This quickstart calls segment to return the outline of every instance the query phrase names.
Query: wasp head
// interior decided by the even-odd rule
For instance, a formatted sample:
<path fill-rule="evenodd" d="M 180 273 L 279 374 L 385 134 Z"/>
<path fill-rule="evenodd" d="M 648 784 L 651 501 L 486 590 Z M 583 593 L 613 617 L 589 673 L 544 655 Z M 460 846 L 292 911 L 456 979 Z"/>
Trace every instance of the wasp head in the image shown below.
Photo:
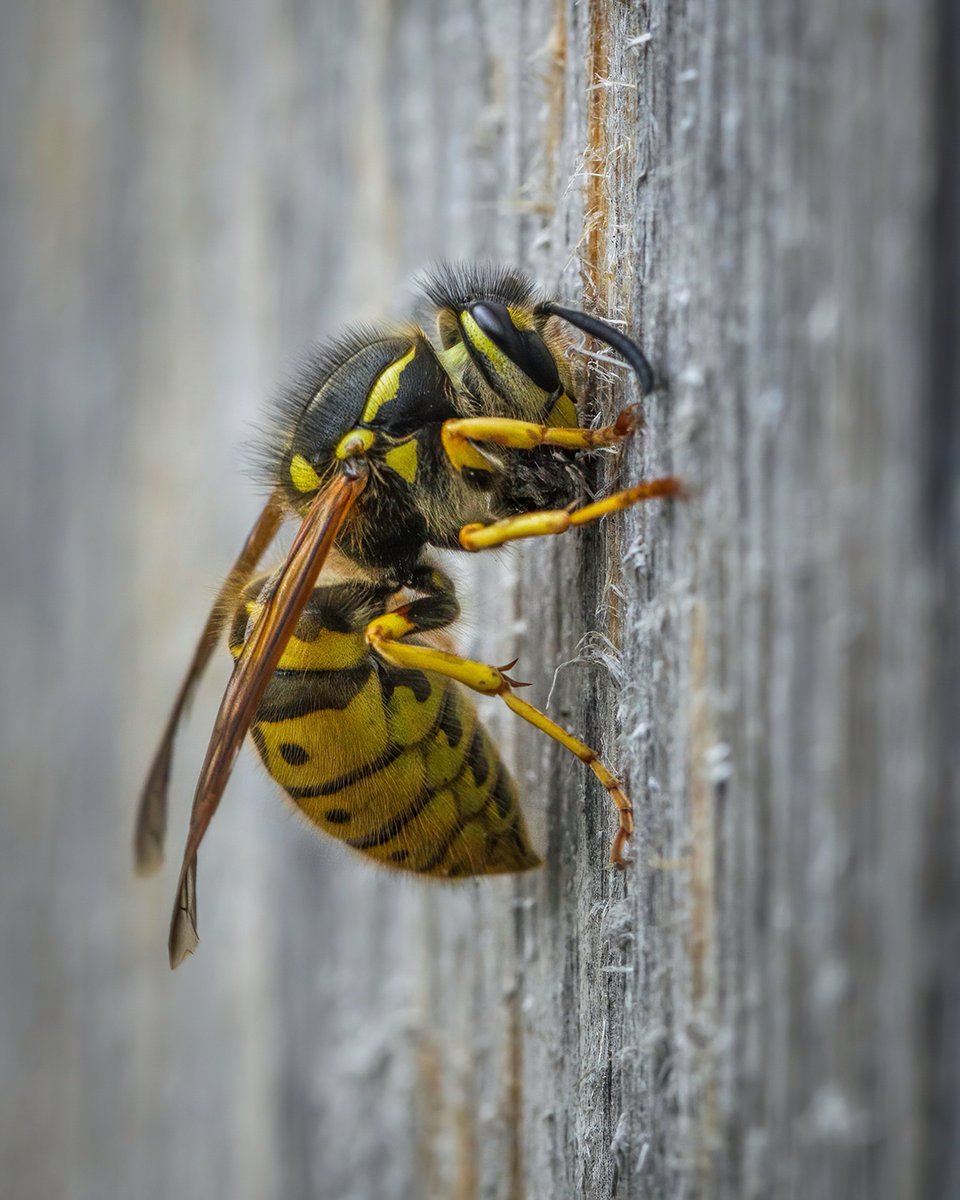
<path fill-rule="evenodd" d="M 554 406 L 560 397 L 571 392 L 566 356 L 567 344 L 552 316 L 540 311 L 541 297 L 532 282 L 518 271 L 484 266 L 449 265 L 441 267 L 422 281 L 422 290 L 436 310 L 438 335 L 442 346 L 441 360 L 456 384 L 474 396 L 481 412 L 539 420 Z"/>

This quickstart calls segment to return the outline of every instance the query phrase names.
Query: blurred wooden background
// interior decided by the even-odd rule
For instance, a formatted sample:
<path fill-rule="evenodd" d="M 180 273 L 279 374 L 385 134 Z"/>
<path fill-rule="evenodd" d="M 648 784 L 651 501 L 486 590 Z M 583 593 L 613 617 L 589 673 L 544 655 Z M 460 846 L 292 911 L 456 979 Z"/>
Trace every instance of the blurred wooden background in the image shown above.
<path fill-rule="evenodd" d="M 960 1195 L 960 899 L 957 785 L 958 418 L 957 15 L 951 0 L 648 0 L 367 0 L 362 4 L 206 0 L 12 0 L 0 7 L 0 597 L 3 613 L 0 842 L 0 1188 L 9 1200 L 518 1197 L 929 1198 Z M 560 296 L 622 321 L 641 339 L 665 384 L 610 482 L 676 470 L 692 488 L 685 506 L 654 506 L 571 539 L 464 566 L 468 649 L 498 662 L 518 654 L 536 699 L 558 716 L 602 746 L 624 771 L 639 814 L 634 868 L 614 877 L 605 867 L 613 820 L 577 764 L 486 706 L 527 792 L 548 860 L 537 877 L 462 888 L 419 887 L 372 871 L 307 833 L 246 756 L 200 857 L 201 949 L 175 976 L 166 967 L 166 927 L 190 794 L 228 661 L 203 690 L 176 763 L 170 862 L 159 880 L 135 880 L 128 845 L 137 790 L 207 605 L 258 507 L 243 449 L 284 369 L 311 340 L 353 320 L 405 312 L 407 275 L 436 256 L 489 257 L 526 267 Z M 609 414 L 634 393 L 622 371 L 600 369 L 591 400 Z"/>

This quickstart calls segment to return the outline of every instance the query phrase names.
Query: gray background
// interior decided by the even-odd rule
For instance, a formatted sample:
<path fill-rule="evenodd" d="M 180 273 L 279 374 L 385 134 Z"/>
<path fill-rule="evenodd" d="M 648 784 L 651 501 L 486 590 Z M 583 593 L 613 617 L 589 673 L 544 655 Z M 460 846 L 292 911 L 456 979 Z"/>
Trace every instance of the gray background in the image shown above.
<path fill-rule="evenodd" d="M 0 1175 L 8 1198 L 247 1197 L 942 1197 L 960 1194 L 957 765 L 957 28 L 952 0 L 650 0 L 389 2 L 9 0 L 0 7 L 0 539 L 2 670 L 0 852 Z M 485 706 L 523 786 L 548 862 L 537 876 L 447 890 L 380 875 L 309 833 L 246 755 L 200 856 L 201 950 L 174 976 L 166 968 L 165 934 L 189 798 L 228 663 L 224 653 L 199 697 L 174 770 L 170 861 L 157 881 L 133 878 L 129 846 L 137 790 L 206 608 L 256 511 L 260 493 L 243 468 L 245 446 L 284 370 L 311 340 L 347 322 L 406 311 L 405 278 L 433 257 L 485 255 L 526 267 L 565 300 L 627 322 L 666 381 L 628 453 L 597 467 L 613 483 L 676 470 L 692 490 L 684 506 L 654 505 L 560 542 L 464 565 L 465 648 L 499 663 L 516 655 L 541 704 L 561 663 L 549 710 L 600 746 L 622 768 L 639 812 L 634 868 L 616 877 L 604 867 L 614 822 L 597 789 L 563 753 Z M 590 401 L 610 415 L 635 392 L 621 369 L 593 362 Z"/>

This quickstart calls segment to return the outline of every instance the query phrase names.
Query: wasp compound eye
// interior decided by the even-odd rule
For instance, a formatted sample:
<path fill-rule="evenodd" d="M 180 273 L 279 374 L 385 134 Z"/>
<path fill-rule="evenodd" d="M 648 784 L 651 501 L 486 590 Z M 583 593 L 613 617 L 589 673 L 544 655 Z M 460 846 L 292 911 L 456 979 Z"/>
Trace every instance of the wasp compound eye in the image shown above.
<path fill-rule="evenodd" d="M 504 352 L 509 353 L 516 341 L 519 332 L 514 325 L 507 308 L 503 303 L 491 302 L 478 302 L 468 305 L 468 311 L 482 331 L 488 335 Z"/>
<path fill-rule="evenodd" d="M 514 324 L 506 306 L 498 302 L 485 301 L 469 304 L 467 310 L 480 330 L 538 387 L 550 395 L 561 387 L 556 364 L 547 347 L 537 332 L 518 329 Z"/>

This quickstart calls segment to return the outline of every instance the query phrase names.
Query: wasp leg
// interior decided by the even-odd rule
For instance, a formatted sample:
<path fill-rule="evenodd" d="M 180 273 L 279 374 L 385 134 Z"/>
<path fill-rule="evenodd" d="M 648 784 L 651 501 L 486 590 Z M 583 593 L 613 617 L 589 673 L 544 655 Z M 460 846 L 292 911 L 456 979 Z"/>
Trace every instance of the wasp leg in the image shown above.
<path fill-rule="evenodd" d="M 488 442 L 514 449 L 527 450 L 546 445 L 573 450 L 587 450 L 608 447 L 630 435 L 639 423 L 639 418 L 634 408 L 625 408 L 612 424 L 595 429 L 543 425 L 509 418 L 485 417 L 450 419 L 441 425 L 441 440 L 448 459 L 458 471 L 468 466 L 488 470 L 491 464 L 469 443 L 474 442 Z"/>
<path fill-rule="evenodd" d="M 625 866 L 624 847 L 634 829 L 633 809 L 619 781 L 600 760 L 594 750 L 570 734 L 539 709 L 514 695 L 512 690 L 520 685 L 506 674 L 507 668 L 499 668 L 430 647 L 411 644 L 398 640 L 421 629 L 415 611 L 417 604 L 431 604 L 435 597 L 401 607 L 370 622 L 365 631 L 366 640 L 377 655 L 397 666 L 438 673 L 482 694 L 500 697 L 512 711 L 562 745 L 590 768 L 608 793 L 618 813 L 619 827 L 613 841 L 610 860 L 617 867 Z"/>
<path fill-rule="evenodd" d="M 441 629 L 455 622 L 460 616 L 461 610 L 452 579 L 444 572 L 427 561 L 419 565 L 407 586 L 413 591 L 424 593 L 421 597 L 403 606 L 398 611 L 404 613 L 412 628 L 419 632 L 426 632 Z"/>
<path fill-rule="evenodd" d="M 683 489 L 679 479 L 673 475 L 643 482 L 578 509 L 545 510 L 523 513 L 488 524 L 477 523 L 464 526 L 459 533 L 460 544 L 465 550 L 476 551 L 497 546 L 512 540 L 563 533 L 569 528 L 583 525 L 599 519 L 609 513 L 620 511 L 647 499 L 682 495 Z"/>

